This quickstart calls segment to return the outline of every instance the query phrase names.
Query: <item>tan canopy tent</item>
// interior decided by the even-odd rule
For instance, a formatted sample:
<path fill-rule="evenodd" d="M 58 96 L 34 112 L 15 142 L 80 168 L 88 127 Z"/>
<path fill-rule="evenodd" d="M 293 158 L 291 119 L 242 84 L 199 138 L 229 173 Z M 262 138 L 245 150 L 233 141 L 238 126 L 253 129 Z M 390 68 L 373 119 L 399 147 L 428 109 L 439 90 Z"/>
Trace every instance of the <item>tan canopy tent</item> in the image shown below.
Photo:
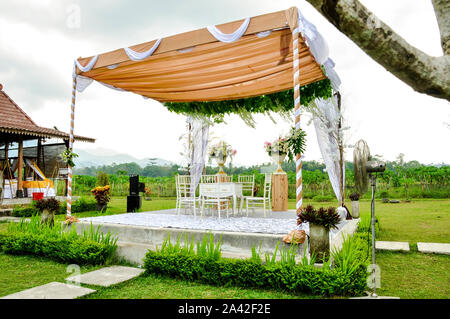
<path fill-rule="evenodd" d="M 300 130 L 300 86 L 327 79 L 323 69 L 333 74 L 332 63 L 328 56 L 328 50 L 321 36 L 313 25 L 303 17 L 297 8 L 293 7 L 285 10 L 179 34 L 89 57 L 76 59 L 75 64 L 72 103 L 71 133 L 73 133 L 75 98 L 76 90 L 82 91 L 94 80 L 114 89 L 128 91 L 163 102 L 217 101 L 251 97 L 294 88 L 296 127 Z M 297 213 L 302 211 L 301 155 L 297 154 Z M 70 202 L 71 190 L 69 186 L 68 203 L 68 216 L 70 216 Z"/>

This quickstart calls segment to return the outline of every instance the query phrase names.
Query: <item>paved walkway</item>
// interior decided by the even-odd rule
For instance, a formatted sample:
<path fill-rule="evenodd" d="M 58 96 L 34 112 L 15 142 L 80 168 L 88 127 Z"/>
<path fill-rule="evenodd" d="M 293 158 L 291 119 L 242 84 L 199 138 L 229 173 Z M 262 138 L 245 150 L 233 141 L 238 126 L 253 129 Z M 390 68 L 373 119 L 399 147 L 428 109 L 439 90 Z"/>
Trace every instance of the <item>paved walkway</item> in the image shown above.
<path fill-rule="evenodd" d="M 417 244 L 419 252 L 427 253 L 431 253 L 444 254 L 450 255 L 450 244 L 446 243 L 426 243 L 418 242 Z"/>
<path fill-rule="evenodd" d="M 417 242 L 418 251 L 424 253 L 428 253 L 445 254 L 450 255 L 450 243 L 429 243 Z M 376 241 L 376 250 L 401 251 L 410 251 L 409 242 L 381 241 Z"/>
<path fill-rule="evenodd" d="M 407 242 L 403 242 L 383 241 L 376 241 L 375 246 L 377 250 L 381 250 L 398 251 L 410 251 L 409 243 Z"/>
<path fill-rule="evenodd" d="M 112 266 L 93 271 L 80 275 L 67 278 L 68 281 L 77 282 L 90 285 L 94 285 L 106 287 L 127 281 L 140 275 L 145 270 L 139 268 L 119 266 Z"/>
<path fill-rule="evenodd" d="M 29 289 L 16 293 L 0 298 L 2 299 L 73 299 L 95 292 L 95 290 L 74 285 L 56 282 L 51 282 L 51 283 Z"/>
<path fill-rule="evenodd" d="M 0 298 L 1 299 L 73 299 L 96 292 L 96 290 L 79 286 L 79 283 L 102 286 L 106 287 L 126 281 L 138 276 L 145 270 L 139 268 L 119 266 L 110 266 L 112 267 L 107 267 L 80 275 L 68 277 L 66 280 L 71 283 L 65 283 L 53 282 L 16 293 Z"/>

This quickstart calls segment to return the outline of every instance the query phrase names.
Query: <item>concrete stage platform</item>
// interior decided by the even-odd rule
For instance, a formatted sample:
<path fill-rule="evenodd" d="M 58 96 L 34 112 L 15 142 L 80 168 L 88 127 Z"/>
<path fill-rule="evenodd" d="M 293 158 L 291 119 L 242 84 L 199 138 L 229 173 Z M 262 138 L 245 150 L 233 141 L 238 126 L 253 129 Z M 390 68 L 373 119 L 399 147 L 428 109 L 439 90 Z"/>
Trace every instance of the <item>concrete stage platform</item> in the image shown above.
<path fill-rule="evenodd" d="M 296 215 L 294 210 L 283 212 L 269 212 L 264 219 L 262 210 L 257 210 L 253 213 L 234 216 L 230 215 L 230 218 L 223 217 L 219 220 L 217 216 L 205 216 L 201 218 L 199 213 L 196 217 L 190 214 L 183 214 L 177 215 L 175 209 L 164 210 L 140 213 L 132 213 L 84 218 L 74 225 L 78 229 L 89 227 L 91 221 L 94 226 L 100 226 L 101 231 L 105 232 L 109 231 L 118 235 L 119 241 L 118 256 L 134 263 L 141 264 L 147 250 L 154 250 L 156 246 L 160 246 L 169 234 L 173 242 L 181 235 L 183 242 L 186 233 L 189 237 L 189 241 L 193 237 L 195 242 L 202 239 L 207 233 L 211 233 L 217 242 L 222 235 L 222 251 L 224 257 L 235 258 L 241 258 L 250 257 L 252 247 L 260 248 L 260 252 L 262 256 L 266 253 L 273 253 L 278 241 L 280 250 L 283 246 L 290 247 L 282 242 L 283 236 L 296 227 Z M 344 221 L 340 226 L 339 230 L 335 231 L 330 235 L 332 247 L 340 247 L 342 240 L 342 234 L 353 233 L 356 229 L 359 220 Z M 299 256 L 303 256 L 307 242 L 299 246 L 297 252 Z"/>

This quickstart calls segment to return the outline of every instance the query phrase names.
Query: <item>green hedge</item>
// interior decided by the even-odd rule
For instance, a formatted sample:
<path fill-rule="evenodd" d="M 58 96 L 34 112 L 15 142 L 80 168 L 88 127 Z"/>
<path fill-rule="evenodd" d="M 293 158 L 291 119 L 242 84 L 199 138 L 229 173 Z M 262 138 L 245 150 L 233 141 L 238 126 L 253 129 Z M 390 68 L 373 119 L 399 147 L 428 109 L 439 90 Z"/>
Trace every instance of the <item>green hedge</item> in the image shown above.
<path fill-rule="evenodd" d="M 0 233 L 0 251 L 10 254 L 21 255 L 29 254 L 49 258 L 60 262 L 82 264 L 104 264 L 113 258 L 117 247 L 117 236 L 113 236 L 110 232 L 104 234 L 100 231 L 100 227 L 94 228 L 91 223 L 90 228 L 84 228 L 79 234 L 74 226 L 69 229 L 62 223 L 56 223 L 52 226 L 48 224 L 42 224 L 40 220 L 40 216 L 34 215 L 28 222 L 23 219 L 17 223 L 12 223 L 8 225 L 7 232 Z"/>
<path fill-rule="evenodd" d="M 343 249 L 339 252 L 333 252 L 334 263 L 330 267 L 330 261 L 321 268 L 302 262 L 293 265 L 282 261 L 270 262 L 266 259 L 265 263 L 259 258 L 240 259 L 212 258 L 205 255 L 199 255 L 193 252 L 187 253 L 188 249 L 164 249 L 157 251 L 148 251 L 144 260 L 144 266 L 147 274 L 151 273 L 191 281 L 197 281 L 211 285 L 248 287 L 281 290 L 297 293 L 308 293 L 327 296 L 334 295 L 348 295 L 352 296 L 363 295 L 366 288 L 367 273 L 366 252 L 365 242 L 359 236 L 344 240 Z"/>
<path fill-rule="evenodd" d="M 72 203 L 72 208 L 71 213 L 77 213 L 89 211 L 95 211 L 97 208 L 97 202 L 93 199 L 86 199 L 82 197 Z M 35 207 L 33 202 L 30 207 L 25 207 L 15 206 L 12 213 L 12 216 L 17 217 L 29 217 L 40 214 L 39 210 Z M 60 208 L 57 214 L 66 214 L 67 208 L 67 203 L 65 202 L 60 203 Z"/>
<path fill-rule="evenodd" d="M 17 255 L 25 255 L 29 254 L 37 256 L 42 256 L 56 261 L 65 263 L 88 264 L 105 264 L 110 258 L 110 250 L 107 245 L 90 240 L 86 240 L 82 238 L 71 239 L 63 238 L 47 237 L 44 235 L 24 233 L 0 233 L 0 249 L 5 253 Z"/>

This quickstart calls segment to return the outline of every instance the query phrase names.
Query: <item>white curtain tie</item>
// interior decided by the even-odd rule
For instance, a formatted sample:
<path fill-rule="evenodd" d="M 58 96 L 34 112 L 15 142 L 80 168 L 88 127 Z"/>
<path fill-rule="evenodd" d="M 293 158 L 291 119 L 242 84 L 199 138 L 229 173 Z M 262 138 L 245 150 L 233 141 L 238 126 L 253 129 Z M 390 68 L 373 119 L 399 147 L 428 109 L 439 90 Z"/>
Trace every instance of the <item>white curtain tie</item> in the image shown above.
<path fill-rule="evenodd" d="M 155 43 L 150 49 L 144 52 L 138 52 L 131 49 L 127 47 L 125 48 L 124 49 L 129 58 L 134 61 L 139 61 L 151 56 L 158 47 L 162 39 L 163 38 L 159 38 Z"/>
<path fill-rule="evenodd" d="M 266 30 L 268 31 L 263 31 L 256 34 L 257 37 L 259 38 L 263 38 L 268 36 L 273 32 L 270 30 Z"/>
<path fill-rule="evenodd" d="M 86 66 L 83 67 L 78 61 L 79 60 L 75 60 L 75 63 L 78 68 L 79 69 L 83 72 L 87 72 L 91 70 L 97 61 L 98 57 L 98 55 L 97 55 L 93 57 Z"/>
<path fill-rule="evenodd" d="M 207 29 L 216 39 L 222 42 L 230 43 L 235 41 L 242 37 L 242 36 L 246 31 L 250 21 L 250 18 L 246 18 L 239 28 L 234 32 L 229 34 L 226 34 L 222 32 L 214 26 L 208 26 Z"/>

